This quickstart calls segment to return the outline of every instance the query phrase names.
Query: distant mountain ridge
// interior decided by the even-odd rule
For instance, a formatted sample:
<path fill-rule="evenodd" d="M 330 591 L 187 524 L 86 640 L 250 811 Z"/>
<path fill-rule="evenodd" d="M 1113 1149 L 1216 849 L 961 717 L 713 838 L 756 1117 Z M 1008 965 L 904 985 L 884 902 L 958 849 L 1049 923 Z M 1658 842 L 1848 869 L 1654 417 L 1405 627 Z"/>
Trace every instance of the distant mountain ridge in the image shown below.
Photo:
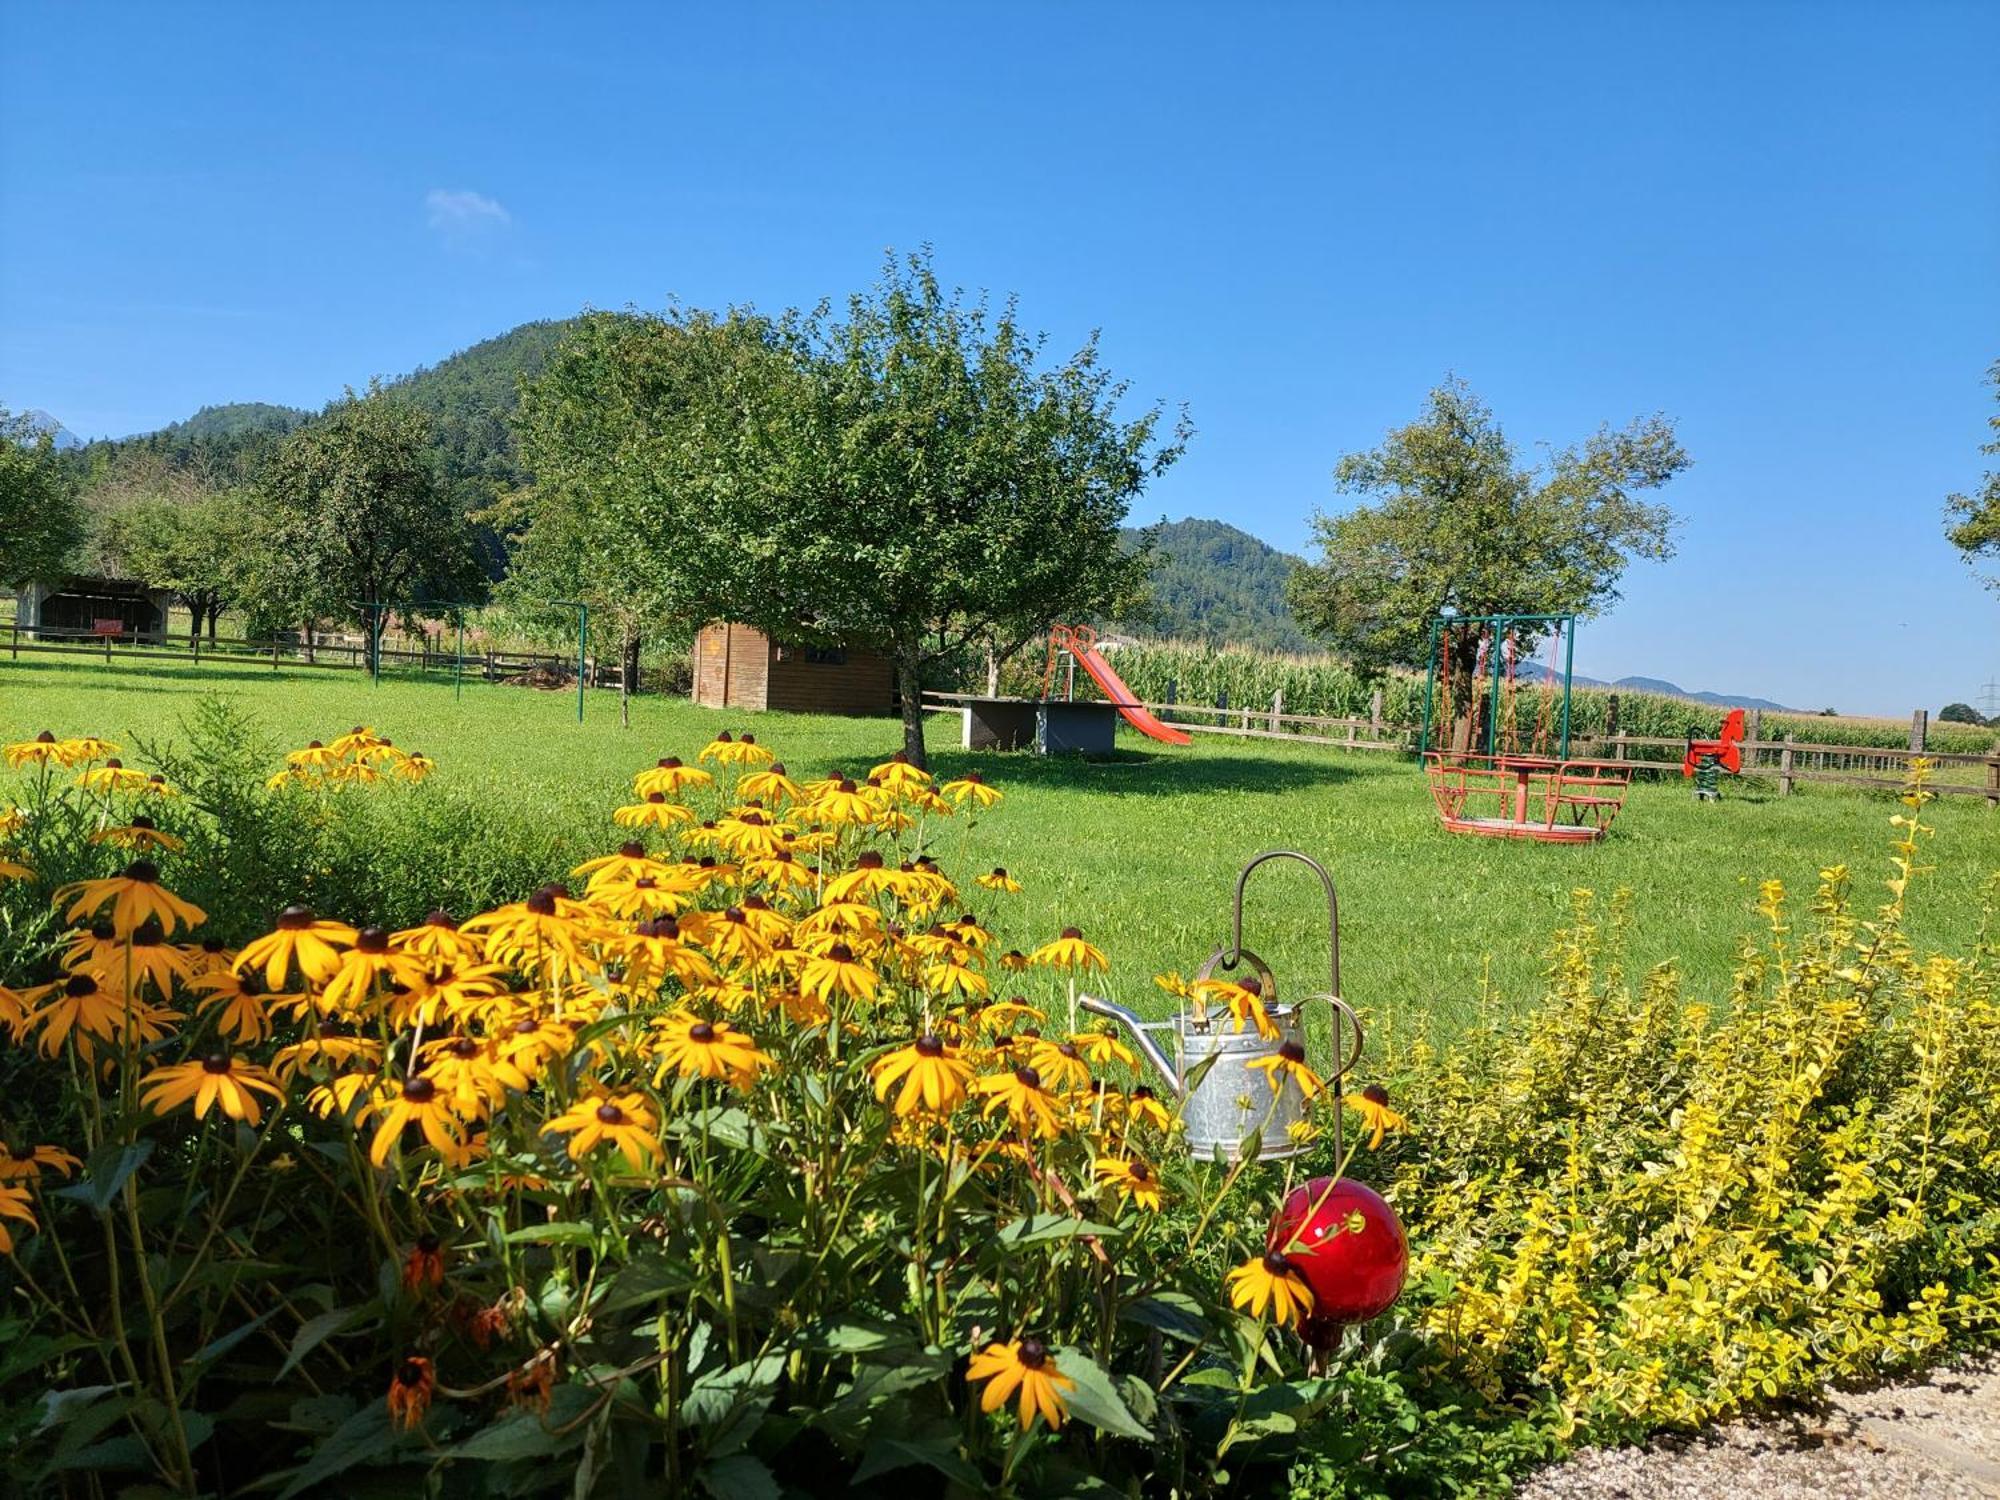
<path fill-rule="evenodd" d="M 1572 686 L 1611 690 L 1623 690 L 1674 697 L 1718 707 L 1738 707 L 1788 713 L 1804 712 L 1769 699 L 1754 696 L 1687 690 L 1668 680 L 1644 676 L 1630 675 L 1609 681 L 1577 673 L 1572 676 Z M 1517 675 L 1526 680 L 1540 682 L 1548 672 L 1541 662 L 1525 661 L 1517 668 Z"/>

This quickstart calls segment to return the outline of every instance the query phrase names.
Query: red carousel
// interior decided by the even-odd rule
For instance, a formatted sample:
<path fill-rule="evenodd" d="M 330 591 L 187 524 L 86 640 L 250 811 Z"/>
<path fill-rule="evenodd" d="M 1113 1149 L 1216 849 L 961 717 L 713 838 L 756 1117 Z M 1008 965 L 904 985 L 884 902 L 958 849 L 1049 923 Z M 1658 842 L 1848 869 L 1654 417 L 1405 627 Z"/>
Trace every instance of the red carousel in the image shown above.
<path fill-rule="evenodd" d="M 1570 756 L 1570 709 L 1574 616 L 1449 616 L 1433 621 L 1422 748 L 1427 781 L 1442 824 L 1450 833 L 1554 843 L 1591 843 L 1603 837 L 1622 807 L 1632 779 L 1629 763 Z M 1547 661 L 1534 661 L 1535 647 L 1546 641 Z"/>

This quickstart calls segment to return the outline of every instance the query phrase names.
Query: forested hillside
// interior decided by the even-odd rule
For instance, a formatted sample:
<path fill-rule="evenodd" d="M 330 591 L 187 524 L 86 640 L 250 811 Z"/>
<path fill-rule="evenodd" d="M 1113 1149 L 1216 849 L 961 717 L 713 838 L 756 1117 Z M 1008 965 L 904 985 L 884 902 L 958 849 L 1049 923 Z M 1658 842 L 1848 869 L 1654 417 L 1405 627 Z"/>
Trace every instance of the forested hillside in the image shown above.
<path fill-rule="evenodd" d="M 1214 645 L 1237 645 L 1277 651 L 1298 651 L 1312 649 L 1285 601 L 1285 580 L 1299 560 L 1226 523 L 1201 518 L 1160 524 L 1153 534 L 1158 559 L 1151 576 L 1151 598 L 1147 608 L 1113 622 L 1116 627 L 1158 637 Z M 1126 533 L 1135 545 L 1140 531 Z"/>
<path fill-rule="evenodd" d="M 1161 638 L 1285 651 L 1311 649 L 1285 603 L 1284 580 L 1298 560 L 1219 520 L 1191 519 L 1161 524 L 1153 534 L 1157 555 L 1147 607 L 1110 623 L 1119 629 Z M 570 325 L 565 319 L 527 323 L 384 384 L 430 416 L 445 480 L 463 512 L 476 515 L 531 478 L 520 462 L 510 424 L 522 378 L 538 374 Z M 65 454 L 87 498 L 97 496 L 99 508 L 116 508 L 138 495 L 250 488 L 283 438 L 317 414 L 288 406 L 248 401 L 207 407 L 156 432 L 85 444 Z M 496 536 L 481 536 L 488 570 L 497 577 L 507 565 Z M 1140 530 L 1126 532 L 1128 544 L 1137 545 Z"/>

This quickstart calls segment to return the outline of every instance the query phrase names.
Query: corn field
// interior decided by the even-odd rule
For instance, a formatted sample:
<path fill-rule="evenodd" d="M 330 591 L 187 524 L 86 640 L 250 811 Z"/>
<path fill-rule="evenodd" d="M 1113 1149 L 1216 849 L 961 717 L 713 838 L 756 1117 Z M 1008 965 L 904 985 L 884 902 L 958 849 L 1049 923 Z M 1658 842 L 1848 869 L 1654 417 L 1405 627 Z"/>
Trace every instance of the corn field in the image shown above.
<path fill-rule="evenodd" d="M 1267 710 L 1280 692 L 1285 713 L 1332 718 L 1369 718 L 1375 691 L 1381 690 L 1383 723 L 1413 742 L 1423 718 L 1425 679 L 1422 674 L 1395 672 L 1372 678 L 1327 655 L 1290 655 L 1172 643 L 1122 645 L 1112 652 L 1115 668 L 1142 702 Z M 1598 738 L 1610 732 L 1611 698 L 1617 698 L 1618 729 L 1629 736 L 1670 738 L 1714 734 L 1727 710 L 1684 698 L 1638 691 L 1576 688 L 1571 701 L 1571 740 Z M 1760 723 L 1765 740 L 1794 736 L 1804 744 L 1906 749 L 1909 721 L 1765 712 Z M 2000 738 L 1992 729 L 1932 722 L 1927 746 L 1938 752 L 1980 754 L 1992 750 Z M 1542 686 L 1522 681 L 1514 691 L 1512 705 L 1521 744 L 1530 743 L 1545 709 Z M 1044 659 L 1025 652 L 1003 674 L 1001 691 L 1034 695 L 1041 691 Z"/>

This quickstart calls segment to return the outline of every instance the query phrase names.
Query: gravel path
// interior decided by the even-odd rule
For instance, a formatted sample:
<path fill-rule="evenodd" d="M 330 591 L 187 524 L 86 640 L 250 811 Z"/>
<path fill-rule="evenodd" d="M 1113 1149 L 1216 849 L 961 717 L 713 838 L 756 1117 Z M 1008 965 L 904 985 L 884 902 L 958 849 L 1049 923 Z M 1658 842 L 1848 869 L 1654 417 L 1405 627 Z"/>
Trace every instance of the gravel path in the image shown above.
<path fill-rule="evenodd" d="M 1734 1424 L 1700 1436 L 1661 1439 L 1644 1448 L 1586 1450 L 1529 1478 L 1516 1493 L 1523 1500 L 1842 1500 L 1917 1500 L 2000 1500 L 2000 1357 L 1989 1357 L 1934 1372 L 1923 1382 L 1830 1396 L 1825 1412 Z"/>

